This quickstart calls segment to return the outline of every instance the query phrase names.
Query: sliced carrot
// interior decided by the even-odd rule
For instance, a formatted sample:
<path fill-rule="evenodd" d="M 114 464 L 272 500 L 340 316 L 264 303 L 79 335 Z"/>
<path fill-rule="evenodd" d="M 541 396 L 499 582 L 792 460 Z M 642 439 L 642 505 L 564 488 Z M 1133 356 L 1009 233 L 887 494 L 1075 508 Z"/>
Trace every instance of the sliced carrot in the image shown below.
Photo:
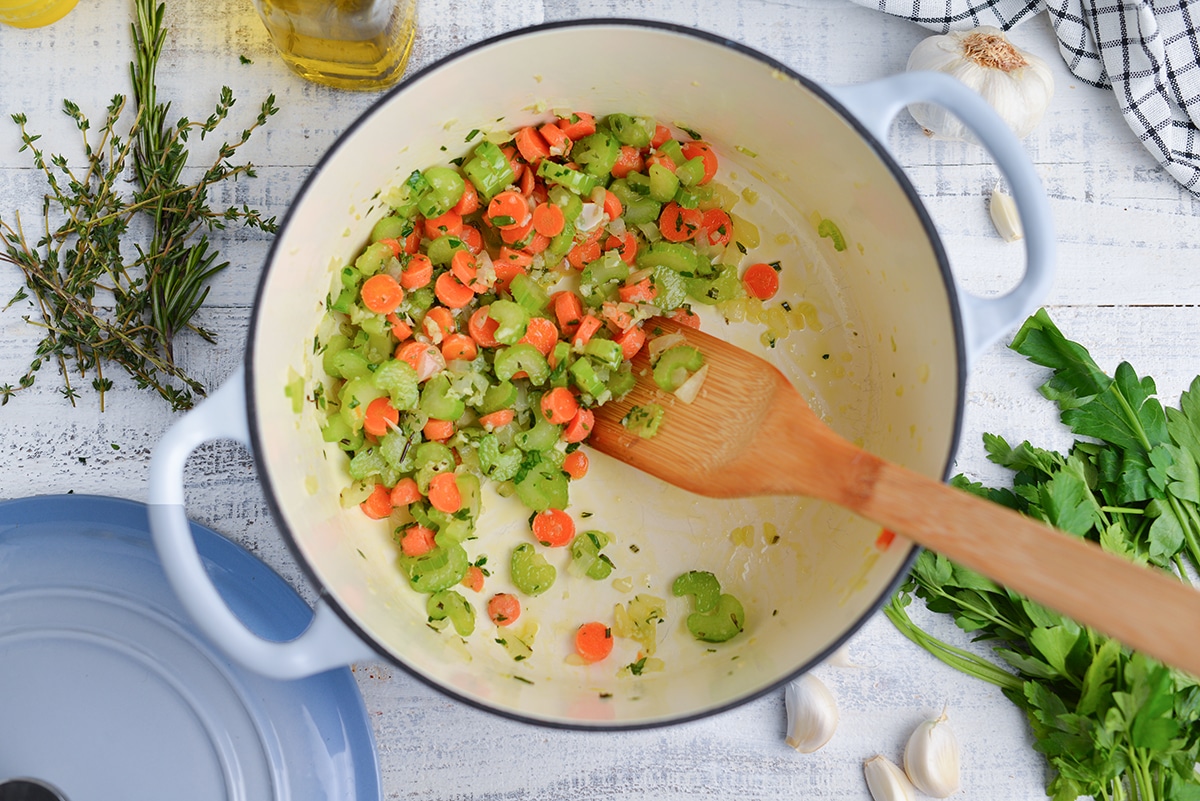
<path fill-rule="evenodd" d="M 617 250 L 623 261 L 631 265 L 635 263 L 638 249 L 638 244 L 636 236 L 632 232 L 628 231 L 621 237 L 612 235 L 604 242 L 604 251 Z"/>
<path fill-rule="evenodd" d="M 502 230 L 523 226 L 527 221 L 530 214 L 526 198 L 517 191 L 505 190 L 493 197 L 487 208 L 486 217 L 493 225 Z"/>
<path fill-rule="evenodd" d="M 564 290 L 556 293 L 552 299 L 552 304 L 559 327 L 564 334 L 570 335 L 576 332 L 583 317 L 582 300 L 573 292 Z"/>
<path fill-rule="evenodd" d="M 579 405 L 574 395 L 566 387 L 556 387 L 543 395 L 540 402 L 541 411 L 548 422 L 558 425 L 569 423 L 579 411 Z"/>
<path fill-rule="evenodd" d="M 508 626 L 515 622 L 521 614 L 521 607 L 519 599 L 514 595 L 506 593 L 499 593 L 491 598 L 487 605 L 487 612 L 490 619 L 498 626 Z"/>
<path fill-rule="evenodd" d="M 533 225 L 532 214 L 529 214 L 523 224 L 511 227 L 501 229 L 500 233 L 502 241 L 507 244 L 522 247 L 534 232 Z"/>
<path fill-rule="evenodd" d="M 522 175 L 525 171 L 525 164 L 517 159 L 518 155 L 517 150 L 514 145 L 510 144 L 501 147 L 501 151 L 506 158 L 513 173 L 514 180 L 519 180 Z"/>
<path fill-rule="evenodd" d="M 399 344 L 395 352 L 394 357 L 407 363 L 420 375 L 422 371 L 422 364 L 427 358 L 429 354 L 436 354 L 437 359 L 441 358 L 439 349 L 430 343 L 415 340 Z"/>
<path fill-rule="evenodd" d="M 463 224 L 461 215 L 452 209 L 438 217 L 425 220 L 424 227 L 426 238 L 435 239 L 441 236 L 458 236 L 461 232 Z"/>
<path fill-rule="evenodd" d="M 398 258 L 404 251 L 404 244 L 401 240 L 393 238 L 388 238 L 379 240 L 380 243 L 389 246 L 392 250 L 394 256 Z"/>
<path fill-rule="evenodd" d="M 527 198 L 531 196 L 537 183 L 537 179 L 535 174 L 533 168 L 528 168 L 522 173 L 518 183 L 518 187 L 521 194 Z"/>
<path fill-rule="evenodd" d="M 651 147 L 656 149 L 673 137 L 668 127 L 660 123 L 656 125 L 654 134 L 651 140 Z"/>
<path fill-rule="evenodd" d="M 589 457 L 581 450 L 577 450 L 565 456 L 563 463 L 562 468 L 572 480 L 578 480 L 583 478 L 587 474 L 589 467 Z"/>
<path fill-rule="evenodd" d="M 390 493 L 390 501 L 394 507 L 407 506 L 419 500 L 423 497 L 414 478 L 410 477 L 405 477 L 399 481 L 392 489 Z"/>
<path fill-rule="evenodd" d="M 468 568 L 461 582 L 462 585 L 477 593 L 483 591 L 485 577 L 482 568 L 476 565 L 471 565 Z"/>
<path fill-rule="evenodd" d="M 575 333 L 572 339 L 572 344 L 578 346 L 586 345 L 592 337 L 602 326 L 600 319 L 589 313 L 583 316 Z"/>
<path fill-rule="evenodd" d="M 455 433 L 455 426 L 453 421 L 449 421 L 430 418 L 423 428 L 423 435 L 426 440 L 436 442 L 443 442 L 449 439 Z"/>
<path fill-rule="evenodd" d="M 747 267 L 742 277 L 742 281 L 748 293 L 759 300 L 770 300 L 779 290 L 779 279 L 777 271 L 769 264 L 763 263 L 756 263 Z"/>
<path fill-rule="evenodd" d="M 380 273 L 370 277 L 363 283 L 360 293 L 364 306 L 370 311 L 377 314 L 387 314 L 395 311 L 404 298 L 404 290 L 396 279 L 385 273 Z"/>
<path fill-rule="evenodd" d="M 565 156 L 571 149 L 571 141 L 558 125 L 554 123 L 546 123 L 538 129 L 547 143 L 551 156 Z"/>
<path fill-rule="evenodd" d="M 447 272 L 440 275 L 435 284 L 435 293 L 439 301 L 451 309 L 463 308 L 474 299 L 475 293 L 471 288 L 465 285 L 451 273 Z"/>
<path fill-rule="evenodd" d="M 479 418 L 479 422 L 486 430 L 493 431 L 502 428 L 511 423 L 515 417 L 514 411 L 510 409 L 502 409 L 483 416 Z"/>
<path fill-rule="evenodd" d="M 638 149 L 628 145 L 625 145 L 620 148 L 620 153 L 617 160 L 611 170 L 611 174 L 617 178 L 624 178 L 631 172 L 641 172 L 644 168 L 644 164 L 642 154 Z"/>
<path fill-rule="evenodd" d="M 550 508 L 536 514 L 533 518 L 531 527 L 535 539 L 541 544 L 552 547 L 560 547 L 568 545 L 575 537 L 575 523 L 569 514 L 562 510 Z"/>
<path fill-rule="evenodd" d="M 646 169 L 656 164 L 674 173 L 677 168 L 674 162 L 669 156 L 659 153 L 655 153 L 645 159 Z"/>
<path fill-rule="evenodd" d="M 459 250 L 454 252 L 451 261 L 451 272 L 459 281 L 475 290 L 475 285 L 478 273 L 477 259 L 469 250 Z"/>
<path fill-rule="evenodd" d="M 390 425 L 396 425 L 399 420 L 399 411 L 392 407 L 388 397 L 381 397 L 371 401 L 366 410 L 363 426 L 364 431 L 376 437 L 383 437 L 390 429 Z"/>
<path fill-rule="evenodd" d="M 551 320 L 541 317 L 531 317 L 527 326 L 525 335 L 517 343 L 531 344 L 544 356 L 549 356 L 558 340 L 559 334 L 558 329 Z"/>
<path fill-rule="evenodd" d="M 875 542 L 875 547 L 881 551 L 885 551 L 891 546 L 897 535 L 891 530 L 886 528 L 881 530 Z"/>
<path fill-rule="evenodd" d="M 700 317 L 689 309 L 681 307 L 670 313 L 668 318 L 687 326 L 698 330 L 701 326 L 701 322 Z"/>
<path fill-rule="evenodd" d="M 715 246 L 723 246 L 729 243 L 732 233 L 732 221 L 728 214 L 721 209 L 715 208 L 705 211 L 701 220 L 700 231 L 696 238 L 703 243 Z"/>
<path fill-rule="evenodd" d="M 404 252 L 411 255 L 418 252 L 422 236 L 422 226 L 418 217 L 414 222 L 413 230 L 404 240 Z"/>
<path fill-rule="evenodd" d="M 457 483 L 456 476 L 453 472 L 444 472 L 434 475 L 429 484 L 428 498 L 432 506 L 439 511 L 449 514 L 457 512 L 462 506 L 461 494 Z"/>
<path fill-rule="evenodd" d="M 672 201 L 663 208 L 659 220 L 659 229 L 664 239 L 675 243 L 687 241 L 694 237 L 701 225 L 703 214 L 699 209 L 688 209 L 679 205 L 676 201 Z"/>
<path fill-rule="evenodd" d="M 459 235 L 459 237 L 472 253 L 477 255 L 484 249 L 484 244 L 482 236 L 479 230 L 473 225 L 464 225 Z"/>
<path fill-rule="evenodd" d="M 432 263 L 426 255 L 417 253 L 412 256 L 407 266 L 402 273 L 400 279 L 401 286 L 405 289 L 410 290 L 420 288 L 429 284 L 432 279 L 433 267 Z"/>
<path fill-rule="evenodd" d="M 532 255 L 520 251 L 511 249 L 506 246 L 502 246 L 497 258 L 492 262 L 496 276 L 496 288 L 504 292 L 508 292 L 512 281 L 516 275 L 527 273 L 526 268 L 532 264 Z"/>
<path fill-rule="evenodd" d="M 423 332 L 432 340 L 439 341 L 447 335 L 455 332 L 457 328 L 455 319 L 449 309 L 439 306 L 434 306 L 426 311 L 422 321 Z"/>
<path fill-rule="evenodd" d="M 468 335 L 457 333 L 446 335 L 442 342 L 442 353 L 446 361 L 464 360 L 469 361 L 475 359 L 478 354 L 478 348 L 476 342 Z"/>
<path fill-rule="evenodd" d="M 518 130 L 514 136 L 514 143 L 522 157 L 532 166 L 536 168 L 542 159 L 550 156 L 550 150 L 545 138 L 531 125 Z"/>
<path fill-rule="evenodd" d="M 620 345 L 622 350 L 622 358 L 626 360 L 632 359 L 642 347 L 646 340 L 646 335 L 644 331 L 641 327 L 635 325 L 628 328 L 614 336 L 614 341 Z"/>
<path fill-rule="evenodd" d="M 650 278 L 646 277 L 631 285 L 623 286 L 618 289 L 618 295 L 622 301 L 635 303 L 640 302 L 651 302 L 657 295 L 657 290 Z"/>
<path fill-rule="evenodd" d="M 412 557 L 423 555 L 433 550 L 435 546 L 435 533 L 430 529 L 419 524 L 414 524 L 405 529 L 401 537 L 401 550 L 404 555 Z"/>
<path fill-rule="evenodd" d="M 469 179 L 464 182 L 464 192 L 457 204 L 452 209 L 461 216 L 465 216 L 478 210 L 479 206 L 479 200 L 477 192 Z"/>
<path fill-rule="evenodd" d="M 610 220 L 615 220 L 621 217 L 623 210 L 623 205 L 617 196 L 611 191 L 605 190 L 603 205 L 603 210 Z"/>
<path fill-rule="evenodd" d="M 704 176 L 698 183 L 702 185 L 712 180 L 718 169 L 718 159 L 715 153 L 709 145 L 702 141 L 693 141 L 683 144 L 681 148 L 684 156 L 689 159 L 699 157 L 703 158 L 704 166 Z"/>
<path fill-rule="evenodd" d="M 596 132 L 596 125 L 593 115 L 586 112 L 574 112 L 568 117 L 558 119 L 558 125 L 565 135 L 573 141 L 577 141 Z"/>
<path fill-rule="evenodd" d="M 394 312 L 385 316 L 390 325 L 392 334 L 396 338 L 398 342 L 403 342 L 409 338 L 412 334 L 412 328 L 408 323 L 398 317 Z"/>
<path fill-rule="evenodd" d="M 563 439 L 568 443 L 585 441 L 590 434 L 594 426 L 594 414 L 590 409 L 581 408 L 564 430 Z"/>
<path fill-rule="evenodd" d="M 384 484 L 377 484 L 367 499 L 359 505 L 362 510 L 370 519 L 383 519 L 391 515 L 392 507 L 390 499 L 390 492 Z"/>
<path fill-rule="evenodd" d="M 549 202 L 537 205 L 533 212 L 533 220 L 534 228 L 538 233 L 551 238 L 562 232 L 565 226 L 565 216 L 560 206 Z"/>
<path fill-rule="evenodd" d="M 597 237 L 588 239 L 581 243 L 574 246 L 568 253 L 567 259 L 569 264 L 576 270 L 583 270 L 587 264 L 600 258 L 602 251 Z M 601 231 L 603 226 L 597 226 L 597 231 Z"/>
<path fill-rule="evenodd" d="M 535 230 L 532 236 L 522 252 L 533 255 L 540 253 L 547 249 L 550 243 L 550 238 L 540 233 Z"/>
<path fill-rule="evenodd" d="M 584 661 L 591 663 L 603 660 L 612 652 L 614 642 L 611 628 L 599 622 L 589 622 L 580 626 L 576 633 L 575 640 L 575 650 Z"/>
<path fill-rule="evenodd" d="M 490 305 L 481 307 L 474 312 L 468 322 L 468 332 L 479 347 L 497 347 L 500 343 L 495 339 L 494 334 L 500 324 L 488 315 Z"/>

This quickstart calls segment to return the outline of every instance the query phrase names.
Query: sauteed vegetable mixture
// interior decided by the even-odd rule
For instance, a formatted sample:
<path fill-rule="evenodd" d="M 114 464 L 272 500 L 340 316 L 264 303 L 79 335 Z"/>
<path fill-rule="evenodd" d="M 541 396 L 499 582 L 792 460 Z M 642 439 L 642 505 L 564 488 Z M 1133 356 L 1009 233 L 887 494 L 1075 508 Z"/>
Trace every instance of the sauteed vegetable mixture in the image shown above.
<path fill-rule="evenodd" d="M 429 622 L 467 637 L 475 628 L 475 606 L 462 591 L 483 592 L 494 563 L 481 556 L 473 564 L 463 543 L 475 537 L 484 478 L 528 507 L 531 539 L 506 555 L 511 581 L 523 596 L 538 596 L 560 580 L 543 549 L 569 548 L 575 580 L 605 580 L 613 570 L 610 533 L 579 530 L 569 510 L 570 483 L 588 475 L 587 442 L 596 408 L 635 385 L 629 359 L 647 346 L 657 384 L 686 403 L 699 391 L 705 372 L 703 355 L 676 337 L 658 337 L 644 322 L 661 314 L 698 326 L 692 304 L 717 304 L 746 297 L 769 298 L 778 290 L 778 263 L 737 268 L 747 250 L 739 231 L 748 225 L 728 212 L 736 196 L 713 181 L 721 165 L 712 147 L 697 137 L 681 136 L 650 118 L 615 113 L 601 119 L 580 111 L 503 135 L 472 133 L 473 149 L 464 159 L 418 171 L 384 197 L 393 212 L 375 225 L 368 244 L 353 263 L 345 266 L 328 303 L 327 329 L 336 330 L 323 349 L 328 419 L 322 435 L 348 453 L 351 485 L 342 496 L 369 517 L 393 521 L 401 568 L 417 592 L 427 593 Z M 686 626 L 699 641 L 724 642 L 744 629 L 744 610 L 711 573 L 692 571 L 674 581 L 673 593 L 695 597 Z M 611 652 L 614 632 L 644 644 L 638 673 L 653 650 L 653 625 L 664 615 L 662 599 L 640 594 L 617 612 L 614 624 L 583 620 L 574 640 L 579 661 L 598 662 Z M 479 604 L 498 627 L 512 625 L 521 613 L 521 597 L 501 592 Z M 657 408 L 636 410 L 626 424 L 640 436 L 653 436 L 665 413 Z"/>

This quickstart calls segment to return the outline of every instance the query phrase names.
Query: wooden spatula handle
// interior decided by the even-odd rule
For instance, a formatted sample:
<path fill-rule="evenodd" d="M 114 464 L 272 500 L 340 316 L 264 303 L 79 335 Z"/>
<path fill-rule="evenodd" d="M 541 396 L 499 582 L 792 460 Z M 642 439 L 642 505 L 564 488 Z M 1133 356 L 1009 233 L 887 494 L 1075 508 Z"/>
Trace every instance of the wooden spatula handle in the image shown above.
<path fill-rule="evenodd" d="M 1193 627 L 1200 622 L 1200 592 L 1163 572 L 1142 567 L 1107 552 L 1094 543 L 1060 532 L 1008 509 L 889 463 L 880 462 L 870 495 L 856 510 L 863 516 L 994 579 L 1005 586 L 1176 667 L 1200 676 L 1200 637 L 1184 636 L 1181 621 Z"/>

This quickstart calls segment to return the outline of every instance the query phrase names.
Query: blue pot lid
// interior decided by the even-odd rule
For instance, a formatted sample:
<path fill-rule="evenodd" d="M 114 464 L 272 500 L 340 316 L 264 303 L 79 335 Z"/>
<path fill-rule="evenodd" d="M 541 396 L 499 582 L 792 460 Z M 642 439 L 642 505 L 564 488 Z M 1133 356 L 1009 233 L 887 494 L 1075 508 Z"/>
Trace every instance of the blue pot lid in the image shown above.
<path fill-rule="evenodd" d="M 374 740 L 358 688 L 348 668 L 283 683 L 244 670 L 221 655 L 189 621 L 165 578 L 150 538 L 145 505 L 111 498 L 67 495 L 0 502 L 0 758 L 0 788 L 10 779 L 32 779 L 56 788 L 67 801 L 98 799 L 246 800 L 379 799 L 380 787 Z M 261 637 L 290 640 L 307 626 L 313 612 L 283 579 L 239 546 L 193 522 L 192 531 L 212 579 L 234 612 Z"/>

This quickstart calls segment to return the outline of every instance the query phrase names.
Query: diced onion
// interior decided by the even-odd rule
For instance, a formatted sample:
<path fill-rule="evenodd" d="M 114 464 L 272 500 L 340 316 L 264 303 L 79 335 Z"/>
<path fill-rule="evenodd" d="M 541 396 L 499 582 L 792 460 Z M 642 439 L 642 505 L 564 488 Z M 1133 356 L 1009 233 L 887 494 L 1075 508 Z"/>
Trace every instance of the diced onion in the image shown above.
<path fill-rule="evenodd" d="M 425 381 L 445 369 L 446 361 L 438 349 L 431 345 L 422 351 L 420 358 L 418 360 L 417 375 L 419 383 Z"/>
<path fill-rule="evenodd" d="M 648 347 L 648 355 L 652 364 L 665 351 L 675 346 L 686 344 L 686 339 L 681 333 L 671 333 L 649 339 Z"/>
<path fill-rule="evenodd" d="M 590 232 L 603 223 L 605 217 L 602 205 L 594 203 L 584 203 L 575 223 L 577 229 L 583 232 Z"/>
<path fill-rule="evenodd" d="M 691 404 L 698 395 L 702 385 L 707 375 L 708 369 L 708 364 L 704 364 L 700 369 L 693 374 L 672 393 L 682 402 Z"/>
<path fill-rule="evenodd" d="M 625 280 L 625 284 L 631 286 L 652 275 L 653 275 L 653 268 L 644 268 L 632 272 Z"/>

